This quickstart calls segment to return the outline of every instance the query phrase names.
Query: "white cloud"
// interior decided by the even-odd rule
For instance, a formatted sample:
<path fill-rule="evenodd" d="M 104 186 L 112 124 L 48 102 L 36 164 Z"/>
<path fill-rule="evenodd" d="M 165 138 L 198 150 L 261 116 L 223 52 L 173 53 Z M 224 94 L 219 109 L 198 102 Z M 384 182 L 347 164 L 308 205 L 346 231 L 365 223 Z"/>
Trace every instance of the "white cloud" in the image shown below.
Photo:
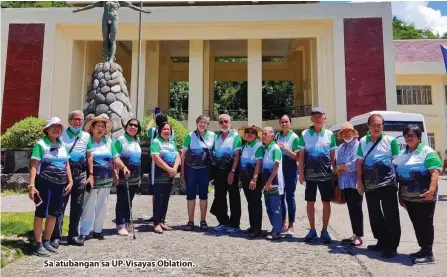
<path fill-rule="evenodd" d="M 399 18 L 408 22 L 414 23 L 416 27 L 421 29 L 426 28 L 432 29 L 433 31 L 437 32 L 441 35 L 447 32 L 447 16 L 442 16 L 441 12 L 440 10 L 436 10 L 428 6 L 428 1 L 392 1 L 392 11 L 393 15 Z M 361 1 L 363 0 L 351 1 L 354 2 L 384 2 L 386 1 L 375 0 L 371 0 Z"/>
<path fill-rule="evenodd" d="M 406 21 L 414 23 L 417 28 L 429 28 L 442 35 L 447 32 L 447 16 L 442 16 L 441 12 L 440 10 L 436 10 L 428 6 L 428 2 L 426 1 L 402 2 L 392 2 L 392 11 L 395 16 Z"/>

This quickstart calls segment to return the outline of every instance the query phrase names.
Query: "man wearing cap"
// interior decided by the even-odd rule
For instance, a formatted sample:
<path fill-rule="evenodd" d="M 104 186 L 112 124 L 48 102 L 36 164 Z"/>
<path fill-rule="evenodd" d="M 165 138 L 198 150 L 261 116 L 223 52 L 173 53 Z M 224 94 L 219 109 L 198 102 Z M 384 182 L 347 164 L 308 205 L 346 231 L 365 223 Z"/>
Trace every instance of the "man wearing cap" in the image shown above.
<path fill-rule="evenodd" d="M 54 117 L 48 120 L 43 130 L 45 136 L 36 143 L 33 149 L 30 162 L 29 191 L 29 198 L 35 202 L 36 206 L 33 230 L 36 244 L 36 249 L 35 254 L 39 256 L 50 256 L 50 253 L 56 253 L 59 251 L 50 245 L 50 239 L 57 218 L 61 213 L 61 209 L 64 195 L 69 193 L 73 183 L 71 174 L 70 165 L 68 161 L 69 157 L 68 151 L 64 143 L 60 138 L 63 126 L 61 119 Z M 45 228 L 43 231 L 43 219 L 46 218 Z"/>
<path fill-rule="evenodd" d="M 307 213 L 310 226 L 310 232 L 305 236 L 305 241 L 312 241 L 319 238 L 315 228 L 315 204 L 316 200 L 317 188 L 319 189 L 323 206 L 323 227 L 321 233 L 321 240 L 326 243 L 331 242 L 331 238 L 327 230 L 331 211 L 330 204 L 332 197 L 332 187 L 333 173 L 332 168 L 335 168 L 335 156 L 336 142 L 334 134 L 323 126 L 326 120 L 325 114 L 322 108 L 316 107 L 311 111 L 311 120 L 313 124 L 310 128 L 303 131 L 300 138 L 299 169 L 299 181 L 302 185 L 306 181 L 305 192 L 305 199 L 307 202 Z"/>
<path fill-rule="evenodd" d="M 91 136 L 86 132 L 82 131 L 84 115 L 82 111 L 77 110 L 69 113 L 68 118 L 69 127 L 62 133 L 61 139 L 65 144 L 70 157 L 69 161 L 73 179 L 73 186 L 71 192 L 64 197 L 61 215 L 56 219 L 56 223 L 51 240 L 51 244 L 54 248 L 58 248 L 62 234 L 63 220 L 66 206 L 71 195 L 70 208 L 70 219 L 67 243 L 70 245 L 84 246 L 84 242 L 79 236 L 78 227 L 79 229 L 79 223 L 83 209 L 84 194 L 87 183 L 87 161 L 88 157 L 87 152 L 90 148 L 88 142 Z"/>
<path fill-rule="evenodd" d="M 240 231 L 241 205 L 240 193 L 238 183 L 238 174 L 237 170 L 242 146 L 242 142 L 241 138 L 236 130 L 231 128 L 231 123 L 230 116 L 226 114 L 219 115 L 219 124 L 221 131 L 215 133 L 214 152 L 214 158 L 216 166 L 215 184 L 215 189 L 214 200 L 210 212 L 215 216 L 220 224 L 213 229 L 217 231 L 225 231 L 229 233 L 235 233 Z M 227 195 L 228 191 L 229 197 L 231 216 L 228 216 Z"/>

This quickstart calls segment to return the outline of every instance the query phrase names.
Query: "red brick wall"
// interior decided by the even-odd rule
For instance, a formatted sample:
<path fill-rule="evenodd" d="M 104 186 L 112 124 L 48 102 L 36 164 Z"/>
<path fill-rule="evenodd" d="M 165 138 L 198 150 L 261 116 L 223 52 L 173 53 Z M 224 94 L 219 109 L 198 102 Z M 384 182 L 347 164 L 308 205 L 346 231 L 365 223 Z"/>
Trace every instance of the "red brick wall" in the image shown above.
<path fill-rule="evenodd" d="M 43 49 L 45 24 L 9 24 L 9 33 L 6 64 L 4 90 L 2 115 L 1 124 L 1 132 L 3 133 L 16 122 L 29 116 L 38 116 L 40 93 Z"/>
<path fill-rule="evenodd" d="M 386 95 L 384 65 L 383 37 L 382 22 L 382 18 L 363 18 L 359 19 L 344 19 L 345 66 L 346 80 L 347 115 L 349 120 L 354 116 L 374 110 L 386 110 Z"/>

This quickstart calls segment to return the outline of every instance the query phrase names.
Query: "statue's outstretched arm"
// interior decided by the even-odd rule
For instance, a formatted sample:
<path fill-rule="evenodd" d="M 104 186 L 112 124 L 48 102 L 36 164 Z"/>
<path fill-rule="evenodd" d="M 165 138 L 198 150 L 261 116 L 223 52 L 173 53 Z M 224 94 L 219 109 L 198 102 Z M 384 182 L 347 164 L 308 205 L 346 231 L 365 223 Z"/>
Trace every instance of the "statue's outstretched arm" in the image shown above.
<path fill-rule="evenodd" d="M 82 8 L 79 8 L 73 11 L 74 12 L 78 12 L 87 10 L 92 9 L 96 7 L 101 7 L 102 5 L 102 1 L 97 1 L 90 5 L 86 6 Z"/>
<path fill-rule="evenodd" d="M 144 10 L 137 7 L 126 1 L 120 1 L 120 5 L 124 7 L 128 7 L 134 10 L 139 11 L 146 13 L 152 13 L 148 10 Z"/>

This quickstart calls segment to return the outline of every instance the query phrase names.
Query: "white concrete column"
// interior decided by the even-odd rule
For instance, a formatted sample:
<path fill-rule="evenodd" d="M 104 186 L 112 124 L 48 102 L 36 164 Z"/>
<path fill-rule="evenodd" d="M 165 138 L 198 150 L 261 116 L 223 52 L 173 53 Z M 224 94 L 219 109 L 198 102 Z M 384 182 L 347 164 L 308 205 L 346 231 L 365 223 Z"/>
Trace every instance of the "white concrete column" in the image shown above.
<path fill-rule="evenodd" d="M 6 66 L 7 52 L 9 36 L 9 24 L 1 24 L 1 79 L 1 86 L 0 107 L 0 120 L 2 117 L 3 97 L 4 93 L 5 79 Z"/>
<path fill-rule="evenodd" d="M 160 59 L 160 41 L 147 41 L 147 64 L 146 69 L 147 67 L 146 76 L 146 100 L 145 98 L 147 110 L 152 111 L 156 109 L 154 108 L 159 106 L 159 91 Z"/>
<path fill-rule="evenodd" d="M 146 82 L 145 79 L 146 73 L 146 42 L 144 41 L 141 42 L 141 52 L 139 85 L 138 102 L 138 108 L 137 105 L 137 90 L 138 58 L 138 50 L 139 44 L 137 40 L 132 41 L 132 68 L 131 77 L 130 100 L 133 108 L 134 114 L 138 119 L 142 120 L 145 114 L 144 105 L 145 107 L 145 86 Z"/>
<path fill-rule="evenodd" d="M 189 87 L 188 110 L 188 129 L 192 130 L 196 128 L 196 118 L 203 113 L 203 97 L 204 91 L 203 87 L 204 81 L 204 40 L 191 40 L 189 43 Z"/>
<path fill-rule="evenodd" d="M 335 19 L 333 25 L 333 45 L 334 67 L 334 86 L 335 120 L 336 123 L 339 123 L 347 121 L 346 90 L 345 63 L 344 33 L 344 28 L 343 19 Z"/>
<path fill-rule="evenodd" d="M 161 110 L 168 110 L 170 106 L 170 82 L 171 62 L 169 53 L 167 47 L 167 42 L 160 42 L 160 52 L 159 83 L 159 89 L 158 104 Z"/>
<path fill-rule="evenodd" d="M 249 39 L 248 42 L 247 52 L 248 60 L 248 79 L 247 77 L 248 83 L 248 120 L 249 124 L 255 124 L 258 126 L 262 126 L 262 39 Z"/>
<path fill-rule="evenodd" d="M 214 57 L 211 48 L 211 41 L 207 40 L 208 41 L 204 41 L 204 81 L 203 86 L 204 90 L 203 99 L 203 107 L 204 111 L 209 111 L 210 117 L 212 113 L 212 108 L 211 99 L 215 100 L 214 99 Z"/>
<path fill-rule="evenodd" d="M 51 98 L 51 94 L 53 78 L 53 67 L 55 55 L 55 42 L 56 28 L 55 24 L 47 23 L 45 25 L 43 51 L 42 64 L 41 83 L 40 92 L 39 109 L 38 114 L 39 118 L 47 118 L 51 116 L 50 111 Z"/>
<path fill-rule="evenodd" d="M 386 110 L 393 111 L 397 110 L 396 84 L 396 78 L 394 58 L 393 32 L 392 25 L 392 12 L 391 8 L 387 8 L 382 17 L 383 42 L 384 64 L 385 87 L 386 89 Z"/>

